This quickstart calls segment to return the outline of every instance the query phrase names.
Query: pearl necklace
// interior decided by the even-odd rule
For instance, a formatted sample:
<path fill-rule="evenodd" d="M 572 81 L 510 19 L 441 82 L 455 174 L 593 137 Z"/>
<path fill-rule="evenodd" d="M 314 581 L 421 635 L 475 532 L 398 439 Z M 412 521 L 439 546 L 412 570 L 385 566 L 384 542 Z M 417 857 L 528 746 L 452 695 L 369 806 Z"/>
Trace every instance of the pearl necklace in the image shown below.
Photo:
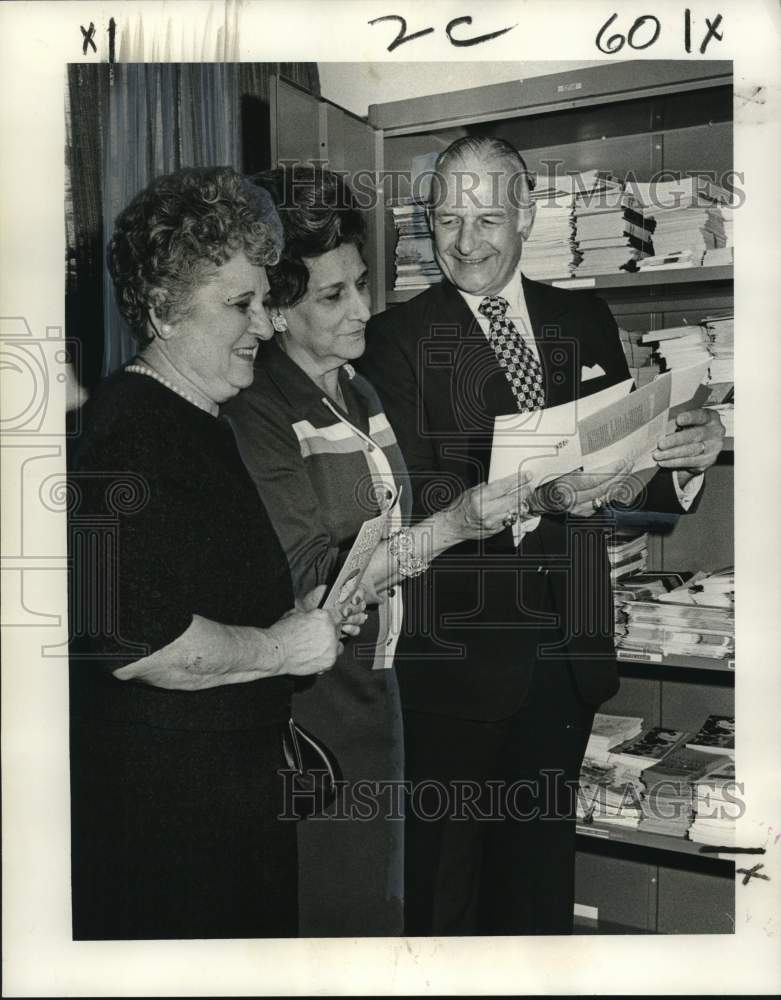
<path fill-rule="evenodd" d="M 148 376 L 190 403 L 203 411 L 213 415 L 213 410 L 174 384 L 169 380 L 146 366 L 141 364 L 132 364 L 125 367 L 124 371 Z"/>

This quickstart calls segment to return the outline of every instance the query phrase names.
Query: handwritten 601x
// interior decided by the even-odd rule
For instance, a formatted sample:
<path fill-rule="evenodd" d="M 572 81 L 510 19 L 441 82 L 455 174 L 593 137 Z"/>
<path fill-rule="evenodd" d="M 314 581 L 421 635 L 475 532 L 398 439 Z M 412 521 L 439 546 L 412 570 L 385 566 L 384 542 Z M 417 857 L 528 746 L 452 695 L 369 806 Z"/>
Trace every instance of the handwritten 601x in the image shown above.
<path fill-rule="evenodd" d="M 595 37 L 595 44 L 599 51 L 608 54 L 616 54 L 627 44 L 631 48 L 637 50 L 647 49 L 657 41 L 662 31 L 661 21 L 655 16 L 650 14 L 637 16 L 624 35 L 619 31 L 606 37 L 608 30 L 618 17 L 618 13 L 614 13 L 601 27 Z M 713 20 L 705 18 L 706 29 L 699 46 L 699 53 L 704 54 L 711 40 L 722 41 L 724 35 L 717 30 L 723 21 L 722 14 L 717 14 Z M 692 20 L 690 8 L 686 8 L 684 12 L 683 39 L 686 53 L 692 53 Z"/>

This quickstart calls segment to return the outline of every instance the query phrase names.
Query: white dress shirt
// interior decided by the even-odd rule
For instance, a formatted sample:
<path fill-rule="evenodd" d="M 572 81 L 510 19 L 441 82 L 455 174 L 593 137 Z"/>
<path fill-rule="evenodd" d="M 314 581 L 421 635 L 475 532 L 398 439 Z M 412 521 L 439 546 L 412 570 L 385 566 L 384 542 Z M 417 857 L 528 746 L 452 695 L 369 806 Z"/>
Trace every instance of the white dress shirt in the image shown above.
<path fill-rule="evenodd" d="M 539 361 L 539 354 L 533 334 L 533 330 L 523 290 L 521 272 L 517 271 L 498 295 L 506 299 L 508 303 L 506 317 L 514 323 L 525 344 Z M 688 510 L 701 488 L 704 480 L 704 473 L 694 477 L 682 488 L 678 480 L 678 473 L 674 472 L 673 481 L 677 496 L 683 510 Z M 463 298 L 484 334 L 488 337 L 491 321 L 479 311 L 479 307 L 485 296 L 472 294 L 459 289 L 459 293 Z M 516 545 L 520 542 L 522 535 L 535 529 L 539 525 L 540 517 L 525 519 L 516 523 L 513 528 Z"/>

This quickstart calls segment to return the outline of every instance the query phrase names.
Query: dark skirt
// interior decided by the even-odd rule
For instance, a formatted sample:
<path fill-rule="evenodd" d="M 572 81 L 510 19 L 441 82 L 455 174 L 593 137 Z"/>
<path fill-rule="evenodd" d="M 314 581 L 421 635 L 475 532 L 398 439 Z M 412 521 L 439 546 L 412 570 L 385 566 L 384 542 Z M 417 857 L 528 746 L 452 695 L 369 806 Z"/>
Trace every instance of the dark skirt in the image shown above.
<path fill-rule="evenodd" d="M 403 930 L 403 742 L 399 691 L 394 670 L 372 670 L 371 648 L 378 628 L 374 611 L 357 639 L 350 640 L 332 670 L 293 695 L 293 717 L 323 740 L 338 758 L 346 785 L 341 799 L 322 817 L 311 817 L 299 824 L 299 932 L 302 937 L 399 936 Z M 364 656 L 355 655 L 362 647 Z"/>
<path fill-rule="evenodd" d="M 281 733 L 278 723 L 254 730 L 204 732 L 157 728 L 143 724 L 71 721 L 73 938 L 77 940 L 266 937 L 294 937 L 297 933 L 297 887 L 296 822 L 277 818 L 283 811 Z"/>

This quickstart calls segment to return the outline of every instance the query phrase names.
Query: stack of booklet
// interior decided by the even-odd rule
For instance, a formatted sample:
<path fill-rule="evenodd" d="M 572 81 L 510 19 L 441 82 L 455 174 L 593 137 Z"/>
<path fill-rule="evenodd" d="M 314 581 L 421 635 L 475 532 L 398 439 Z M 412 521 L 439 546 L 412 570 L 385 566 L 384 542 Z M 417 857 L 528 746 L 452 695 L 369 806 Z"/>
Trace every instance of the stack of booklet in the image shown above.
<path fill-rule="evenodd" d="M 609 751 L 616 746 L 636 736 L 641 732 L 643 723 L 642 717 L 612 715 L 601 713 L 597 713 L 594 718 L 592 729 L 588 742 L 585 756 L 594 761 L 608 763 Z"/>
<path fill-rule="evenodd" d="M 617 529 L 607 543 L 607 551 L 611 566 L 611 580 L 615 586 L 617 582 L 641 572 L 646 568 L 648 548 L 648 532 L 629 529 Z"/>
<path fill-rule="evenodd" d="M 558 173 L 551 176 L 543 174 L 537 175 L 536 184 L 531 196 L 535 209 L 535 217 L 531 232 L 523 247 L 522 266 L 524 274 L 531 279 L 541 279 L 569 277 L 577 264 L 574 239 L 573 190 L 575 182 L 572 176 Z M 580 184 L 592 186 L 597 176 L 596 170 L 585 174 L 576 175 Z"/>
<path fill-rule="evenodd" d="M 723 802 L 732 790 L 726 783 L 734 774 L 729 755 L 734 737 L 734 717 L 710 715 L 698 733 L 656 726 L 641 732 L 642 720 L 635 717 L 596 715 L 595 720 L 595 739 L 589 741 L 580 776 L 578 818 L 669 836 L 686 837 L 697 807 L 701 825 L 695 832 L 714 839 L 701 842 L 730 843 L 728 839 L 719 839 L 725 828 L 723 810 L 716 809 L 706 813 L 703 801 L 712 776 L 716 785 L 715 798 Z M 613 742 L 618 730 L 628 731 L 630 727 L 637 730 L 623 742 Z"/>
<path fill-rule="evenodd" d="M 731 399 L 734 386 L 734 313 L 728 313 L 717 316 L 708 316 L 695 325 L 685 325 L 649 331 L 641 335 L 641 343 L 654 349 L 652 357 L 662 372 L 703 362 L 708 367 L 704 382 L 711 387 L 709 402 L 724 403 Z"/>
<path fill-rule="evenodd" d="M 689 656 L 722 659 L 734 657 L 734 577 L 731 571 L 710 575 L 698 573 L 682 586 L 668 592 L 658 594 L 654 599 L 623 601 L 621 610 L 622 615 L 616 626 L 616 646 L 620 654 L 636 652 L 646 658 L 660 660 L 664 657 Z"/>
<path fill-rule="evenodd" d="M 715 610 L 728 611 L 729 615 L 721 615 L 725 622 L 731 615 L 734 619 L 735 585 L 733 568 L 729 567 L 709 573 L 702 571 L 697 572 L 681 586 L 659 597 L 661 603 L 667 602 L 681 606 L 688 605 L 698 606 L 700 610 Z"/>
<path fill-rule="evenodd" d="M 658 763 L 680 746 L 684 745 L 691 734 L 685 731 L 659 727 L 654 727 L 629 740 L 616 746 L 609 752 L 608 762 L 629 769 L 639 774 Z"/>
<path fill-rule="evenodd" d="M 395 255 L 395 290 L 424 288 L 437 283 L 441 278 L 441 272 L 435 260 L 432 240 L 430 234 L 424 205 L 415 202 L 411 199 L 405 199 L 406 203 L 393 206 L 392 209 L 397 236 Z"/>
<path fill-rule="evenodd" d="M 623 828 L 636 829 L 641 821 L 641 802 L 643 786 L 636 774 L 613 764 L 585 758 L 581 767 L 577 805 L 577 818 L 586 822 L 596 821 Z"/>
<path fill-rule="evenodd" d="M 723 221 L 725 238 L 725 245 L 722 247 L 706 250 L 702 262 L 703 266 L 710 266 L 729 265 L 733 263 L 734 259 L 733 214 L 733 209 L 721 204 L 720 209 Z"/>
<path fill-rule="evenodd" d="M 701 266 L 706 252 L 726 247 L 727 233 L 721 205 L 729 202 L 728 191 L 703 178 L 690 177 L 672 181 L 647 184 L 634 183 L 632 187 L 642 204 L 653 205 L 653 214 L 656 224 L 653 234 L 653 259 L 644 261 L 642 269 Z"/>
<path fill-rule="evenodd" d="M 626 605 L 633 602 L 653 601 L 683 584 L 692 574 L 688 573 L 655 572 L 641 572 L 627 576 L 613 582 L 613 594 L 615 618 L 615 629 L 616 645 L 618 649 L 623 649 L 620 641 L 627 631 L 628 617 Z"/>
<path fill-rule="evenodd" d="M 653 253 L 652 238 L 655 223 L 650 211 L 630 193 L 614 183 L 595 194 L 577 194 L 574 201 L 574 219 L 576 247 L 579 260 L 576 270 L 577 277 L 614 273 L 620 270 L 636 270 L 638 261 L 643 257 Z"/>
<path fill-rule="evenodd" d="M 678 745 L 659 762 L 643 771 L 642 776 L 645 794 L 641 801 L 642 815 L 639 828 L 642 832 L 685 837 L 692 822 L 693 814 L 693 785 L 723 764 L 723 757 L 716 754 L 690 749 L 684 745 Z"/>
<path fill-rule="evenodd" d="M 642 572 L 629 577 L 625 577 L 613 584 L 613 593 L 615 603 L 618 609 L 626 602 L 652 600 L 682 585 L 688 579 L 692 577 L 691 573 L 678 574 L 669 572 Z"/>
<path fill-rule="evenodd" d="M 701 325 L 709 337 L 708 349 L 710 353 L 709 372 L 710 400 L 716 403 L 723 403 L 732 398 L 732 390 L 734 386 L 734 313 L 729 313 L 717 316 L 708 316 L 701 320 Z"/>
<path fill-rule="evenodd" d="M 734 760 L 727 758 L 723 763 L 695 783 L 693 802 L 695 814 L 694 821 L 689 830 L 689 840 L 713 846 L 735 846 L 736 819 L 741 815 L 741 798 L 742 788 L 736 784 Z"/>
<path fill-rule="evenodd" d="M 690 737 L 685 744 L 688 749 L 700 750 L 734 758 L 735 750 L 734 744 L 735 726 L 734 716 L 711 714 L 697 733 Z"/>

